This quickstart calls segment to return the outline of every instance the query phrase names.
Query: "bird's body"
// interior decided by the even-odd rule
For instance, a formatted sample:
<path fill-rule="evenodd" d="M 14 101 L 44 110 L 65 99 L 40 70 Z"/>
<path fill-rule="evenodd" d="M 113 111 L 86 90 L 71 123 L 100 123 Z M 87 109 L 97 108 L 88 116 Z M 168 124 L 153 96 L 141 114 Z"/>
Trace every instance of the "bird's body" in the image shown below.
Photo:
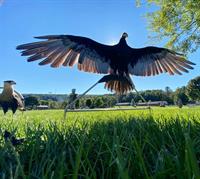
<path fill-rule="evenodd" d="M 51 64 L 51 67 L 70 66 L 77 64 L 79 70 L 87 72 L 116 75 L 116 76 L 120 76 L 120 78 L 116 77 L 105 83 L 105 87 L 118 93 L 125 93 L 133 89 L 132 83 L 126 83 L 131 80 L 130 75 L 143 76 L 147 76 L 156 75 L 167 72 L 171 75 L 177 74 L 181 75 L 181 71 L 188 72 L 187 68 L 188 69 L 194 69 L 191 65 L 195 64 L 185 59 L 182 55 L 171 50 L 165 48 L 153 47 L 152 46 L 141 48 L 132 48 L 127 44 L 126 39 L 129 36 L 124 32 L 118 44 L 112 46 L 108 45 L 101 44 L 91 39 L 84 37 L 69 35 L 53 35 L 37 37 L 35 38 L 44 39 L 46 40 L 44 41 L 37 42 L 21 45 L 16 48 L 22 51 L 22 56 L 30 56 L 28 59 L 29 62 L 41 59 L 44 59 L 38 64 L 41 65 Z M 123 81 L 121 77 L 124 77 Z"/>
<path fill-rule="evenodd" d="M 20 110 L 24 110 L 24 99 L 22 95 L 13 89 L 12 85 L 17 84 L 13 81 L 4 81 L 4 87 L 2 93 L 0 95 L 0 105 L 1 105 L 5 115 L 9 108 L 10 109 L 11 109 L 13 113 L 13 115 L 16 111 L 18 107 Z"/>

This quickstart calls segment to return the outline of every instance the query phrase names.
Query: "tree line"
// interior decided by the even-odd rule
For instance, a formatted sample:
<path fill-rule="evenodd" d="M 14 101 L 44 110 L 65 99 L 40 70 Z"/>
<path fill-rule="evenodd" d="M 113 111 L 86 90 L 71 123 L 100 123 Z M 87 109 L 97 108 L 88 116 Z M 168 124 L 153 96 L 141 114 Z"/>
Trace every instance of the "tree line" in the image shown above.
<path fill-rule="evenodd" d="M 180 87 L 173 91 L 170 87 L 166 87 L 165 90 L 151 90 L 139 91 L 139 92 L 143 97 L 146 101 L 166 101 L 170 105 L 181 105 L 179 104 L 185 105 L 189 103 L 195 103 L 200 101 L 200 76 L 199 76 L 195 78 L 191 80 L 190 80 L 186 86 Z M 87 95 L 81 99 L 76 102 L 74 108 L 106 108 L 115 106 L 116 103 L 128 102 L 137 104 L 138 102 L 142 102 L 141 98 L 138 94 L 134 92 L 131 92 L 125 95 L 110 94 L 102 95 Z M 48 108 L 55 109 L 62 109 L 71 102 L 69 100 L 71 94 L 67 96 L 67 97 L 63 95 L 63 101 L 58 100 L 55 96 L 55 94 L 53 98 L 48 97 L 47 101 L 45 97 L 41 99 L 41 97 L 35 96 L 30 95 L 25 98 L 25 105 L 28 107 L 33 108 L 38 105 L 46 105 L 50 107 Z"/>

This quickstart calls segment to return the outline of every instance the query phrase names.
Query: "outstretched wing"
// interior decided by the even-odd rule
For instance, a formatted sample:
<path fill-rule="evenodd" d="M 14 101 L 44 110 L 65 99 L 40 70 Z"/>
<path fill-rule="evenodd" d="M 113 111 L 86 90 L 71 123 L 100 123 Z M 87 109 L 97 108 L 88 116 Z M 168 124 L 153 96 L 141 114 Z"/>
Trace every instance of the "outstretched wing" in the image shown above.
<path fill-rule="evenodd" d="M 78 69 L 88 72 L 99 73 L 103 73 L 105 74 L 110 73 L 111 69 L 110 64 L 110 56 L 112 53 L 113 46 L 105 45 L 99 43 L 95 41 L 85 37 L 74 36 L 70 35 L 51 35 L 47 36 L 35 37 L 39 39 L 44 39 L 45 41 L 30 43 L 17 46 L 17 50 L 22 50 L 22 56 L 30 56 L 27 61 L 29 62 L 42 59 L 39 65 L 51 64 L 51 67 L 70 66 L 72 66 L 78 63 Z"/>
<path fill-rule="evenodd" d="M 128 70 L 130 74 L 138 76 L 148 76 L 157 75 L 161 73 L 165 73 L 167 72 L 171 75 L 177 74 L 181 75 L 182 73 L 180 72 L 188 72 L 187 68 L 188 69 L 192 69 L 194 68 L 190 65 L 195 65 L 195 64 L 185 59 L 182 54 L 177 53 L 171 50 L 165 48 L 153 47 L 150 46 L 148 47 L 137 49 L 132 49 L 132 53 L 129 64 L 128 65 Z"/>
<path fill-rule="evenodd" d="M 19 92 L 15 91 L 14 90 L 13 95 L 14 99 L 16 100 L 18 105 L 20 109 L 24 109 L 25 105 L 24 104 L 24 98 Z"/>

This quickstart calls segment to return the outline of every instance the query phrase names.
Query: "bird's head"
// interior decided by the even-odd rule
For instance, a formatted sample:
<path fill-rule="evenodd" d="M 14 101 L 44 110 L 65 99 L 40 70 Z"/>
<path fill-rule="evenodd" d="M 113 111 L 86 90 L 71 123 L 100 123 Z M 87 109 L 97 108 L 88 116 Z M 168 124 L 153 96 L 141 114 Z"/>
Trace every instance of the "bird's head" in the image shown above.
<path fill-rule="evenodd" d="M 121 37 L 126 39 L 128 36 L 129 35 L 125 32 L 121 35 L 123 36 Z"/>
<path fill-rule="evenodd" d="M 16 85 L 16 82 L 12 80 L 6 80 L 8 81 L 4 81 L 4 85 L 10 86 L 15 85 Z"/>

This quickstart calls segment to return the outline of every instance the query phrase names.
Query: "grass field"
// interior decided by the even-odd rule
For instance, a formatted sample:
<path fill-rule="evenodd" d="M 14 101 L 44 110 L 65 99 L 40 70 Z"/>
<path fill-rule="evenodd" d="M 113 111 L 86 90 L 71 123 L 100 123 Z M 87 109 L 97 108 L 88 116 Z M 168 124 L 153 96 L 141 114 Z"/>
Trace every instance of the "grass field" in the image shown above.
<path fill-rule="evenodd" d="M 186 178 L 200 178 L 200 173 L 199 169 L 200 163 L 200 107 L 178 109 L 171 107 L 168 108 L 153 108 L 150 112 L 149 110 L 127 111 L 116 111 L 73 113 L 69 113 L 67 120 L 63 120 L 63 111 L 27 111 L 22 115 L 19 111 L 13 118 L 11 113 L 4 117 L 2 111 L 0 114 L 0 142 L 0 178 L 80 178 L 177 178 L 181 179 Z M 3 135 L 5 130 L 11 131 L 17 138 L 25 138 L 25 141 L 21 145 L 13 146 L 10 141 L 5 142 Z"/>

